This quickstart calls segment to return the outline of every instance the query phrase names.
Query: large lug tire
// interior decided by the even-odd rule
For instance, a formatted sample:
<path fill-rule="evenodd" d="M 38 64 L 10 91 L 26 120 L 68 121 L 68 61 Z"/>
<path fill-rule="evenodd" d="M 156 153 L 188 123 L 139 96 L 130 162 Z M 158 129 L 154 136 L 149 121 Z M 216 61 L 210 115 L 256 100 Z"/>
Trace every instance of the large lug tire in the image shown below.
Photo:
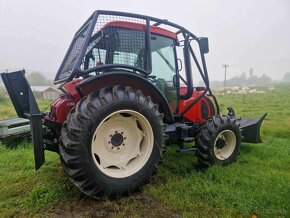
<path fill-rule="evenodd" d="M 196 142 L 196 148 L 197 146 L 196 154 L 200 168 L 207 168 L 213 164 L 222 165 L 226 165 L 231 163 L 235 160 L 239 153 L 241 144 L 241 131 L 235 119 L 231 118 L 228 116 L 215 116 L 206 122 L 198 131 Z"/>
<path fill-rule="evenodd" d="M 144 96 L 141 92 L 128 87 L 113 86 L 115 87 L 107 87 L 92 93 L 82 99 L 70 113 L 67 120 L 63 125 L 61 136 L 62 140 L 60 147 L 60 155 L 64 170 L 71 180 L 82 192 L 93 197 L 100 198 L 107 198 L 130 194 L 139 189 L 150 180 L 151 176 L 156 172 L 158 164 L 162 162 L 162 151 L 165 144 L 165 126 L 163 122 L 163 114 L 159 113 L 157 104 L 152 103 L 150 97 Z"/>

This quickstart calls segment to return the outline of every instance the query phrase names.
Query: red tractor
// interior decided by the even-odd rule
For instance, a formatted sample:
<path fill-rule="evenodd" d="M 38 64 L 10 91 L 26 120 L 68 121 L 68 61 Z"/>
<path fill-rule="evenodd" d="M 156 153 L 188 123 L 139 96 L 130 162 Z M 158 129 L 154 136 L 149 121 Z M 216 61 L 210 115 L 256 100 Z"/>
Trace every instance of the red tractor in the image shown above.
<path fill-rule="evenodd" d="M 162 160 L 162 153 L 169 144 L 178 144 L 180 152 L 195 151 L 200 167 L 206 168 L 214 164 L 225 165 L 234 161 L 239 153 L 241 142 L 260 143 L 260 126 L 266 114 L 257 119 L 237 118 L 231 107 L 226 115 L 221 115 L 217 101 L 211 90 L 204 55 L 209 52 L 208 39 L 196 36 L 183 27 L 163 19 L 128 13 L 98 10 L 94 12 L 76 33 L 55 78 L 54 84 L 60 84 L 59 89 L 64 93 L 51 104 L 49 113 L 41 113 L 23 71 L 0 74 L 3 80 L 18 116 L 30 119 L 35 159 L 36 171 L 44 164 L 44 151 L 49 150 L 59 153 L 64 170 L 72 182 L 84 193 L 94 197 L 112 197 L 131 193 L 139 189 L 148 182 Z M 192 68 L 194 64 L 204 83 L 203 87 L 193 86 Z M 193 43 L 198 46 L 195 50 Z"/>

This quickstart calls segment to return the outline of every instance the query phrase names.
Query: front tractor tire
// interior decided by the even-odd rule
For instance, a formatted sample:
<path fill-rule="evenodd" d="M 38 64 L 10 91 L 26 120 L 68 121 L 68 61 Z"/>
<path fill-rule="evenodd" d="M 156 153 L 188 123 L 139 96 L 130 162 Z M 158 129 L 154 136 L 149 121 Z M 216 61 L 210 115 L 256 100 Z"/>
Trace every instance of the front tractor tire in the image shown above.
<path fill-rule="evenodd" d="M 152 103 L 151 99 L 140 92 L 129 87 L 113 86 L 115 87 L 107 87 L 92 93 L 82 99 L 70 113 L 67 120 L 63 125 L 61 136 L 62 142 L 60 145 L 60 155 L 64 170 L 71 180 L 81 191 L 90 196 L 97 198 L 107 198 L 130 194 L 139 189 L 150 180 L 151 176 L 156 172 L 158 164 L 162 162 L 162 150 L 165 143 L 165 127 L 163 121 L 163 115 L 159 113 L 157 105 Z"/>
<path fill-rule="evenodd" d="M 196 142 L 197 151 L 196 149 L 196 155 L 198 159 L 198 163 L 200 168 L 207 168 L 212 165 L 226 165 L 231 163 L 235 160 L 239 153 L 241 144 L 241 131 L 235 119 L 231 118 L 228 116 L 215 116 L 206 122 L 199 130 Z"/>

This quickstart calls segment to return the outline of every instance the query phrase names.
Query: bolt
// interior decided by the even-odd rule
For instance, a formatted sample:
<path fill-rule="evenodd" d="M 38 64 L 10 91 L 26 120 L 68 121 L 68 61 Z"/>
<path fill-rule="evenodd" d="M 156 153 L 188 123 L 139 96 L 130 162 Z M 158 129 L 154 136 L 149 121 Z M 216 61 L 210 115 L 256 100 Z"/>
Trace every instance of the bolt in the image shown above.
<path fill-rule="evenodd" d="M 116 135 L 118 132 L 119 131 L 115 131 Z"/>
<path fill-rule="evenodd" d="M 114 149 L 114 146 L 112 146 L 111 149 Z"/>
<path fill-rule="evenodd" d="M 109 136 L 112 137 L 112 135 Z"/>
<path fill-rule="evenodd" d="M 123 132 L 120 133 L 123 134 Z"/>
<path fill-rule="evenodd" d="M 124 146 L 125 146 L 125 143 L 121 144 Z"/>
<path fill-rule="evenodd" d="M 124 137 L 124 140 L 126 140 L 126 137 Z"/>
<path fill-rule="evenodd" d="M 118 150 L 120 150 L 120 147 L 117 147 Z"/>
<path fill-rule="evenodd" d="M 112 141 L 108 141 L 108 144 L 112 143 L 110 142 Z"/>

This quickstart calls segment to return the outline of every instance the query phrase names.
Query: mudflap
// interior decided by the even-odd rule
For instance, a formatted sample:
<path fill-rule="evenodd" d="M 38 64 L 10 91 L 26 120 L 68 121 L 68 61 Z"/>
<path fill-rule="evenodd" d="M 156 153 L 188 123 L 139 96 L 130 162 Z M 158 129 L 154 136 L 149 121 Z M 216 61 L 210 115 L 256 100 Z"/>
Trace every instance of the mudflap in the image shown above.
<path fill-rule="evenodd" d="M 1 76 L 8 93 L 16 111 L 19 117 L 23 118 L 27 118 L 30 120 L 30 124 L 32 136 L 32 140 L 34 149 L 35 169 L 37 170 L 43 165 L 45 161 L 44 152 L 44 146 L 42 132 L 42 116 L 43 116 L 38 107 L 34 96 L 30 86 L 29 86 L 28 82 L 25 77 L 25 71 L 25 70 L 8 73 L 1 73 Z"/>
<path fill-rule="evenodd" d="M 260 135 L 260 128 L 263 121 L 267 115 L 267 113 L 258 118 L 237 118 L 233 109 L 234 108 L 229 107 L 228 110 L 228 115 L 231 117 L 236 118 L 242 132 L 242 142 L 251 143 L 262 143 L 262 141 Z"/>

